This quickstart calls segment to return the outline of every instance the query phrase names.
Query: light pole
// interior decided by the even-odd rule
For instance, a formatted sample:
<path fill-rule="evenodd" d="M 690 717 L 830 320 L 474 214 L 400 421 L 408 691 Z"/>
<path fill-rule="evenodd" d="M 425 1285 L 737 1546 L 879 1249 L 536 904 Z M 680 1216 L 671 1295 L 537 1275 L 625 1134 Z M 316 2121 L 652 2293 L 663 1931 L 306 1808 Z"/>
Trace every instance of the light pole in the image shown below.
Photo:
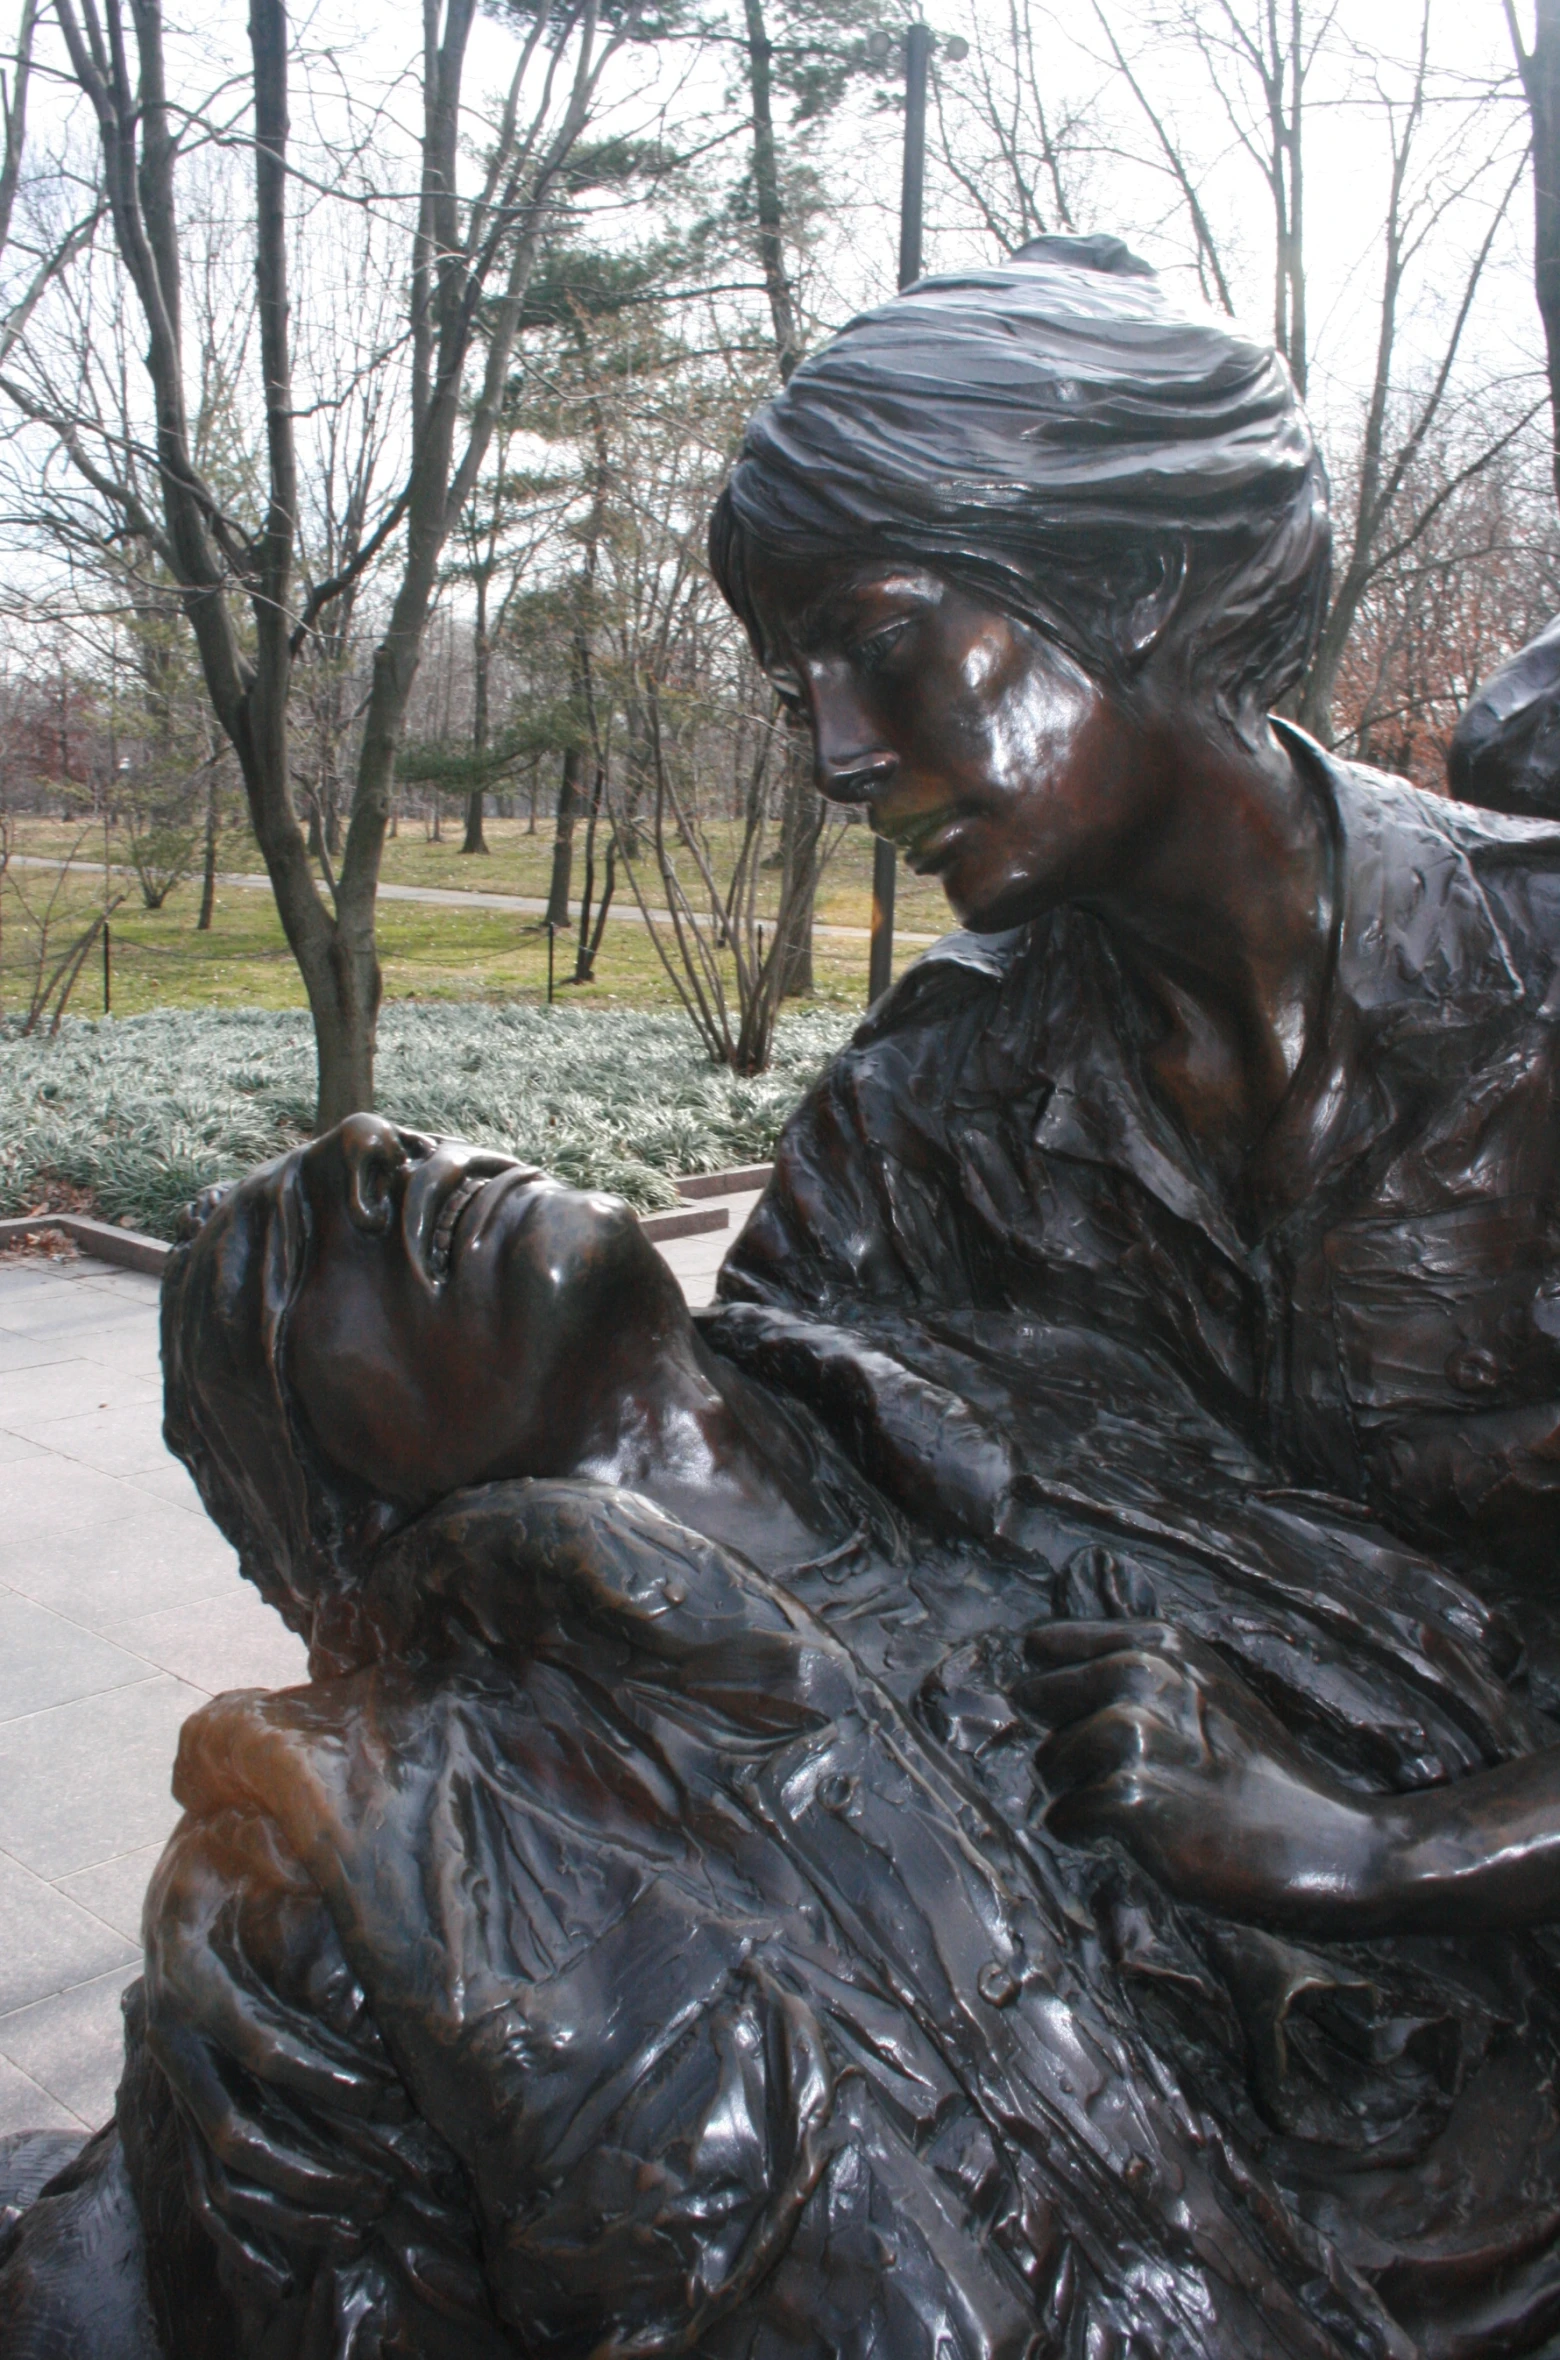
<path fill-rule="evenodd" d="M 901 293 L 921 276 L 926 109 L 929 65 L 934 38 L 931 28 L 916 22 L 905 34 L 906 105 L 901 200 L 898 287 Z M 880 997 L 892 980 L 896 855 L 893 845 L 882 837 L 874 837 L 871 928 L 869 956 L 869 1005 Z M 880 59 L 888 57 L 892 37 L 880 30 L 869 38 L 868 54 Z M 955 63 L 967 54 L 968 44 L 956 35 L 944 42 L 944 54 Z"/>

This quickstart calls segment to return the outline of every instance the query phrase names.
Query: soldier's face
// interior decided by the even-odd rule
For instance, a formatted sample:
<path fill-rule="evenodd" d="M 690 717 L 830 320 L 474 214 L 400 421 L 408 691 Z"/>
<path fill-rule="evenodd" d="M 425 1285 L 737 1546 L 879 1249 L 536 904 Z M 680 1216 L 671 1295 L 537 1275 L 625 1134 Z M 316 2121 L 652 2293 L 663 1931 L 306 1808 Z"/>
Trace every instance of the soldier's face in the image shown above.
<path fill-rule="evenodd" d="M 326 1457 L 388 1499 L 422 1506 L 462 1486 L 502 1478 L 576 1472 L 668 1342 L 688 1328 L 676 1282 L 626 1207 L 614 1199 L 569 1189 L 501 1154 L 413 1133 L 374 1115 L 356 1115 L 300 1151 L 313 1237 L 309 1268 L 287 1318 L 288 1381 Z"/>

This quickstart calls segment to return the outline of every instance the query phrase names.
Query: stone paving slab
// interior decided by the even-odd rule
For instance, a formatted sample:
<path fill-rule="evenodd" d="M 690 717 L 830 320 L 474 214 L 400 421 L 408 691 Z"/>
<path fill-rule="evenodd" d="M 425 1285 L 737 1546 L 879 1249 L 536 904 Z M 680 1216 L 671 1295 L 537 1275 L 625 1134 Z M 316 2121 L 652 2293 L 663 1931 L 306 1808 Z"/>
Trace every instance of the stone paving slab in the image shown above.
<path fill-rule="evenodd" d="M 67 1614 L 85 1628 L 109 1639 L 126 1620 L 178 1606 L 191 1607 L 237 1591 L 236 1561 L 230 1547 L 202 1511 L 171 1506 L 127 1482 L 114 1517 L 82 1526 L 62 1520 L 53 1528 L 32 1516 L 13 1539 L 5 1532 L 10 1518 L 0 1516 L 0 1584 L 44 1607 Z M 0 1471 L 0 1503 L 20 1487 L 7 1468 Z"/>
<path fill-rule="evenodd" d="M 85 1261 L 31 1260 L 0 1265 L 0 1834 L 0 2128 L 96 2126 L 110 2109 L 121 2047 L 119 1992 L 138 1969 L 140 1898 L 176 1814 L 169 1781 L 179 1728 L 190 1711 L 227 1685 L 284 1684 L 305 1674 L 304 1650 L 239 1578 L 234 1556 L 161 1442 L 156 1281 Z"/>
<path fill-rule="evenodd" d="M 0 1593 L 0 1723 L 78 1698 L 146 1679 L 146 1662 L 69 1619 L 14 1592 Z"/>
<path fill-rule="evenodd" d="M 141 1899 L 176 1815 L 169 1780 L 181 1721 L 211 1695 L 239 1686 L 281 1687 L 306 1677 L 305 1649 L 238 1574 L 236 1558 L 161 1442 L 156 1279 L 82 1260 L 0 1260 L 0 2051 L 0 2129 L 95 2127 L 109 2114 L 121 2059 L 120 1993 L 139 1969 Z M 729 1199 L 729 1228 L 658 1244 L 693 1306 L 709 1302 L 720 1262 L 758 1196 L 751 1190 Z"/>
<path fill-rule="evenodd" d="M 83 1903 L 32 1874 L 17 1861 L 0 1854 L 0 1921 L 5 1929 L 0 1966 L 0 2019 L 45 1995 L 134 1961 L 135 1940 L 109 1924 Z"/>
<path fill-rule="evenodd" d="M 724 1200 L 730 1207 L 730 1226 L 727 1230 L 709 1235 L 667 1241 L 659 1249 L 679 1280 L 689 1304 L 701 1309 L 713 1299 L 716 1274 L 762 1192 L 754 1189 Z"/>
<path fill-rule="evenodd" d="M 84 2125 L 50 2093 L 0 2054 L 0 2135 L 12 2129 L 38 2129 L 79 2131 Z"/>
<path fill-rule="evenodd" d="M 158 1671 L 147 1661 L 143 1678 L 129 1685 L 89 1691 L 64 1704 L 0 1724 L 0 1794 L 5 1795 L 3 1850 L 43 1880 L 62 1878 L 168 1835 L 178 1817 L 168 1784 L 180 1727 L 211 1693 Z"/>
<path fill-rule="evenodd" d="M 0 2018 L 0 2042 L 10 2062 L 52 2096 L 79 2122 L 95 2128 L 110 2117 L 120 2073 L 122 2042 L 121 1994 L 141 1970 L 138 1955 L 99 1978 L 77 1985 L 55 1997 Z"/>
<path fill-rule="evenodd" d="M 143 1902 L 146 1886 L 163 1850 L 161 1840 L 108 1860 L 73 1876 L 58 1880 L 56 1889 L 125 1938 L 139 1956 Z"/>

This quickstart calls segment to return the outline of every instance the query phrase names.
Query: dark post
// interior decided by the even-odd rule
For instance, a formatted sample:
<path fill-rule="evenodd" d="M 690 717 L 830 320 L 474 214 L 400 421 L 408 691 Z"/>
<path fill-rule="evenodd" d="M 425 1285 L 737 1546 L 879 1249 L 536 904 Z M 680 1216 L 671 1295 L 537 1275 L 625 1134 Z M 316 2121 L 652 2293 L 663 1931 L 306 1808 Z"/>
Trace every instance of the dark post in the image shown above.
<path fill-rule="evenodd" d="M 903 163 L 898 287 L 902 291 L 920 277 L 928 68 L 933 36 L 928 26 L 918 23 L 909 28 L 906 38 L 906 106 Z M 869 955 L 869 1002 L 874 1002 L 888 989 L 892 976 L 896 857 L 893 846 L 883 838 L 874 840 L 871 933 Z"/>
<path fill-rule="evenodd" d="M 109 1013 L 111 1008 L 111 938 L 109 922 L 105 919 L 103 926 L 103 1006 L 105 1015 Z"/>
<path fill-rule="evenodd" d="M 928 26 L 918 23 L 910 27 L 906 36 L 906 109 L 903 161 L 898 286 L 901 292 L 920 278 L 922 266 L 922 224 L 928 72 L 933 36 Z"/>
<path fill-rule="evenodd" d="M 547 1003 L 550 1007 L 554 1001 L 555 975 L 555 943 L 556 927 L 550 917 L 546 922 L 546 931 L 548 948 L 547 973 Z"/>

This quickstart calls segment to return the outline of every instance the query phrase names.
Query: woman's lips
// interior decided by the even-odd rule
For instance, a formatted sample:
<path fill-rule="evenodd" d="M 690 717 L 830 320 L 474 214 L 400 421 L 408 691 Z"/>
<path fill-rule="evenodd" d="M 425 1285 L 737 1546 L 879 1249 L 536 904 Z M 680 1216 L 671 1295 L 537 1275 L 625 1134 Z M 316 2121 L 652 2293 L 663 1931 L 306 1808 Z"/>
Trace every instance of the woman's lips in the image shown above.
<path fill-rule="evenodd" d="M 908 867 L 918 875 L 934 874 L 946 861 L 956 843 L 957 814 L 946 809 L 923 818 L 885 827 L 883 831 L 896 843 Z"/>

